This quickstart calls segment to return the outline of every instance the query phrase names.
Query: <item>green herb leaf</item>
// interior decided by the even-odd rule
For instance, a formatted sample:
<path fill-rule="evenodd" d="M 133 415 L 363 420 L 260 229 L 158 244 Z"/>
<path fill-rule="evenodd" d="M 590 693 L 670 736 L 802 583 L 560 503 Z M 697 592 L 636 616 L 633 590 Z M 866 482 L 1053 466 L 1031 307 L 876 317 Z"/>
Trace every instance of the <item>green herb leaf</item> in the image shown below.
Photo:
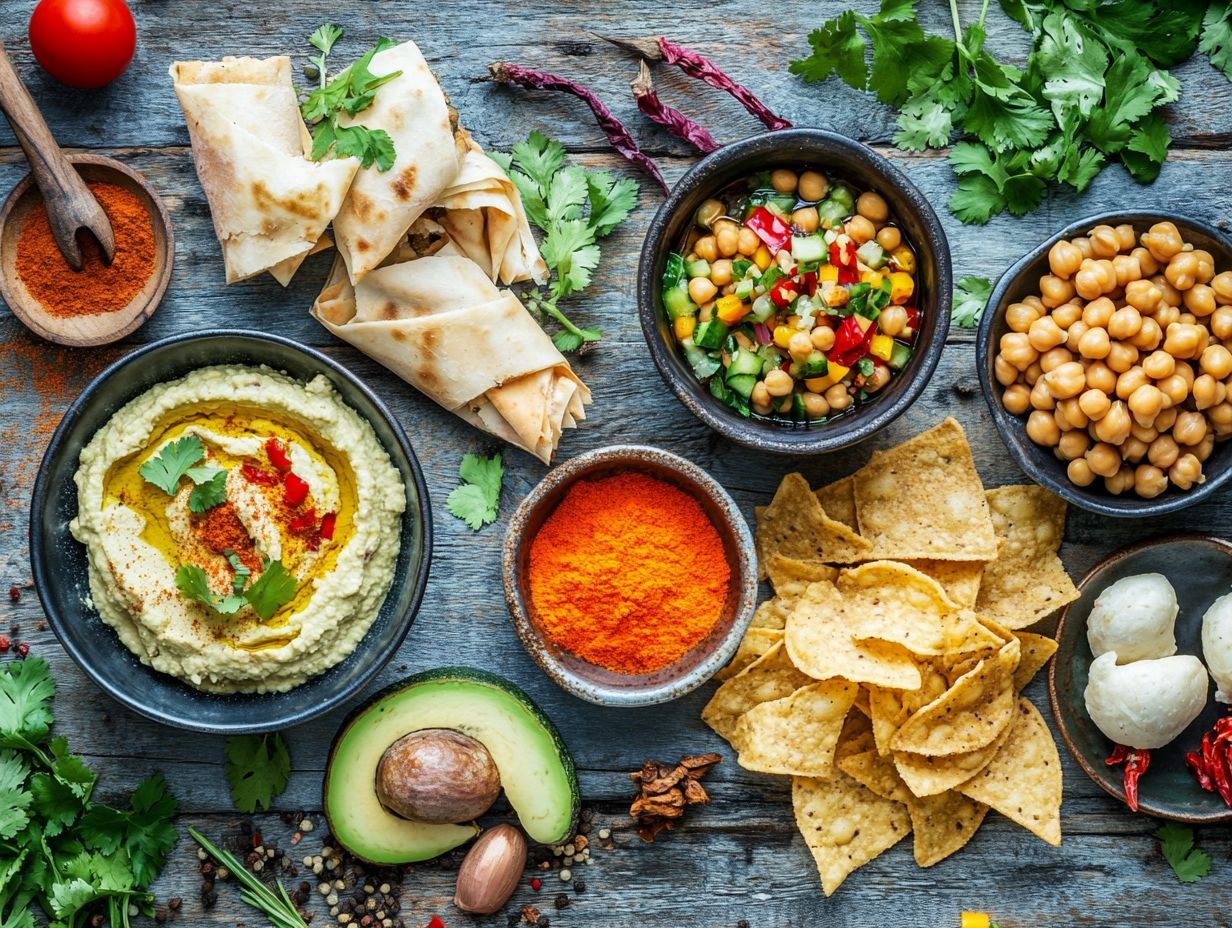
<path fill-rule="evenodd" d="M 1232 78 L 1232 4 L 1226 2 L 1212 2 L 1207 10 L 1203 20 L 1199 49 L 1208 56 L 1212 65 L 1223 72 L 1227 77 Z"/>
<path fill-rule="evenodd" d="M 474 531 L 478 531 L 485 525 L 495 521 L 498 513 L 503 474 L 502 456 L 498 454 L 490 457 L 468 453 L 464 455 L 459 471 L 460 478 L 463 482 L 450 493 L 446 501 L 447 511 L 463 521 Z"/>
<path fill-rule="evenodd" d="M 1209 874 L 1212 862 L 1208 854 L 1195 848 L 1193 829 L 1171 823 L 1163 826 L 1155 832 L 1155 836 L 1160 842 L 1161 852 L 1179 881 L 1186 883 L 1197 882 Z"/>
<path fill-rule="evenodd" d="M 234 572 L 233 585 L 233 592 L 238 595 L 243 593 L 251 574 L 251 569 L 244 564 L 232 549 L 227 549 L 224 553 Z"/>
<path fill-rule="evenodd" d="M 335 43 L 344 33 L 343 28 L 331 23 L 324 23 L 315 30 L 309 37 L 309 43 L 326 55 L 330 54 Z"/>
<path fill-rule="evenodd" d="M 227 471 L 221 468 L 201 467 L 193 467 L 186 472 L 189 477 L 196 484 L 189 495 L 188 503 L 190 511 L 195 514 L 201 514 L 226 501 L 226 487 Z"/>
<path fill-rule="evenodd" d="M 865 61 L 865 42 L 856 30 L 856 14 L 852 11 L 847 11 L 809 33 L 808 40 L 813 52 L 808 58 L 793 60 L 789 66 L 790 72 L 810 81 L 824 81 L 832 74 L 836 74 L 851 87 L 862 90 L 867 86 L 868 73 Z"/>
<path fill-rule="evenodd" d="M 233 803 L 239 811 L 249 813 L 268 810 L 273 798 L 285 791 L 291 770 L 291 757 L 281 734 L 231 736 L 225 740 L 225 774 L 230 786 Z"/>
<path fill-rule="evenodd" d="M 197 435 L 189 434 L 164 445 L 157 456 L 148 460 L 140 466 L 138 472 L 146 481 L 155 485 L 169 495 L 175 495 L 182 477 L 205 457 L 205 450 Z"/>
<path fill-rule="evenodd" d="M 273 560 L 266 565 L 260 576 L 247 591 L 243 597 L 263 621 L 267 621 L 283 606 L 290 602 L 296 594 L 298 583 L 295 577 L 287 571 L 280 560 Z"/>
<path fill-rule="evenodd" d="M 338 27 L 326 24 L 313 33 L 309 41 L 323 53 L 312 60 L 320 72 L 320 86 L 310 92 L 301 104 L 301 113 L 306 123 L 311 127 L 313 143 L 310 156 L 315 161 L 323 160 L 331 151 L 342 157 L 351 156 L 359 158 L 364 169 L 375 165 L 380 172 L 388 171 L 395 163 L 396 155 L 392 139 L 384 129 L 369 129 L 361 125 L 339 125 L 338 116 L 341 112 L 353 117 L 371 107 L 378 89 L 401 75 L 401 70 L 382 75 L 375 75 L 369 68 L 373 57 L 394 43 L 382 37 L 365 55 L 330 79 L 326 80 L 326 58 L 343 31 Z"/>
<path fill-rule="evenodd" d="M 248 604 L 246 597 L 233 595 L 219 596 L 211 590 L 206 572 L 199 566 L 194 564 L 182 564 L 177 569 L 175 577 L 176 586 L 187 597 L 210 607 L 217 612 L 224 615 L 232 615 Z"/>
<path fill-rule="evenodd" d="M 590 209 L 589 220 L 597 238 L 605 237 L 629 216 L 636 204 L 638 192 L 638 184 L 630 178 L 618 178 L 608 171 L 587 171 L 585 175 Z"/>
<path fill-rule="evenodd" d="M 129 810 L 123 811 L 100 805 L 92 805 L 82 818 L 78 830 L 85 845 L 107 856 L 115 855 L 121 848 L 127 852 L 136 888 L 146 889 L 160 871 L 177 837 L 172 821 L 178 810 L 178 803 L 168 790 L 162 776 L 157 774 L 144 779 L 132 794 Z"/>
<path fill-rule="evenodd" d="M 31 749 L 46 736 L 52 723 L 51 701 L 56 691 L 47 662 L 42 658 L 27 658 L 20 661 L 6 662 L 0 675 L 0 747 L 11 747 Z"/>
<path fill-rule="evenodd" d="M 353 156 L 359 158 L 364 169 L 376 165 L 378 170 L 382 172 L 388 171 L 397 159 L 392 139 L 384 129 L 372 130 L 359 125 L 345 127 L 334 125 L 332 130 L 335 150 L 340 156 Z"/>
<path fill-rule="evenodd" d="M 958 280 L 954 291 L 951 314 L 952 322 L 963 328 L 974 328 L 979 324 L 992 290 L 992 284 L 988 279 L 977 276 L 966 276 Z"/>
<path fill-rule="evenodd" d="M 0 749 L 0 840 L 9 840 L 24 830 L 29 820 L 28 810 L 33 800 L 32 793 L 25 788 L 29 770 L 25 762 L 19 754 L 9 749 Z"/>

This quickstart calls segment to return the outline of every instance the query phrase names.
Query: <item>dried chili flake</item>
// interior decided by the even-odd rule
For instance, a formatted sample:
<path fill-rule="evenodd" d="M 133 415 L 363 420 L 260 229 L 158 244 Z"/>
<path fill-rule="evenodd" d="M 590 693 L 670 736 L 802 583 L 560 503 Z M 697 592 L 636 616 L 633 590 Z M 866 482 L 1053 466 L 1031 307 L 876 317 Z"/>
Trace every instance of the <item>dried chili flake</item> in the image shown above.
<path fill-rule="evenodd" d="M 641 150 L 627 129 L 598 98 L 593 92 L 574 81 L 554 74 L 506 62 L 496 62 L 488 66 L 490 73 L 495 80 L 501 83 L 514 84 L 532 89 L 561 91 L 573 95 L 587 103 L 601 128 L 616 151 L 632 163 L 642 168 L 657 181 L 666 194 L 670 190 L 656 163 Z"/>
<path fill-rule="evenodd" d="M 719 147 L 706 128 L 676 109 L 662 102 L 658 96 L 647 64 L 644 60 L 639 63 L 638 75 L 631 81 L 630 85 L 640 111 L 654 122 L 662 126 L 677 137 L 691 144 L 701 153 L 708 154 L 715 151 Z"/>
<path fill-rule="evenodd" d="M 1138 781 L 1149 767 L 1151 758 L 1149 749 L 1132 749 L 1118 743 L 1105 763 L 1109 766 L 1124 764 L 1123 780 L 1127 804 L 1132 811 L 1138 811 L 1139 803 Z"/>
<path fill-rule="evenodd" d="M 288 531 L 292 534 L 303 535 L 311 531 L 315 533 L 316 527 L 316 511 L 314 507 L 310 507 L 302 513 L 288 524 Z"/>

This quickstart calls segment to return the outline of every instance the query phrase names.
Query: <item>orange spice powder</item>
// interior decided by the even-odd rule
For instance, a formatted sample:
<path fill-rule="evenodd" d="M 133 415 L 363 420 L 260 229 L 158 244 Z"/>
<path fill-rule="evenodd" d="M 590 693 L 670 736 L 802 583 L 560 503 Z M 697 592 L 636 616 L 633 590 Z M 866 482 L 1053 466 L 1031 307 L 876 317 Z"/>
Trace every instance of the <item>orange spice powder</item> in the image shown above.
<path fill-rule="evenodd" d="M 620 674 L 649 673 L 670 665 L 705 638 L 720 619 L 729 591 L 730 571 L 719 534 L 695 498 L 672 484 L 640 473 L 631 472 L 575 483 L 540 529 L 531 546 L 529 577 L 532 606 L 539 627 L 550 640 L 583 660 Z"/>

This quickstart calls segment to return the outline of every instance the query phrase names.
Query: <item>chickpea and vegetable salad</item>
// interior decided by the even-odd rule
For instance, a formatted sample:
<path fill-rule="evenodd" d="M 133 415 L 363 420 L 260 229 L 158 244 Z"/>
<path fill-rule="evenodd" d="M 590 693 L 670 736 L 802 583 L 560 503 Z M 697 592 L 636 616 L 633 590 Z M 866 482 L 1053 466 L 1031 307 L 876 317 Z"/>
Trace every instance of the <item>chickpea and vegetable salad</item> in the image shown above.
<path fill-rule="evenodd" d="M 1160 222 L 1141 233 L 1129 224 L 1096 226 L 1087 235 L 1057 242 L 1048 253 L 1050 273 L 1040 278 L 1038 293 L 1006 308 L 1007 333 L 1001 337 L 993 368 L 1007 412 L 1026 417 L 1026 433 L 1036 444 L 1053 449 L 1073 483 L 1086 488 L 1102 478 L 1104 489 L 1115 495 L 1131 492 L 1149 500 L 1172 486 L 1184 491 L 1204 482 L 1203 465 L 1218 442 L 1232 436 L 1232 270 L 1218 271 L 1212 254 L 1187 242 L 1173 222 Z"/>
<path fill-rule="evenodd" d="M 816 170 L 779 169 L 737 182 L 699 207 L 678 251 L 669 256 L 662 278 L 662 302 L 677 345 L 694 373 L 716 399 L 742 414 L 786 422 L 820 424 L 852 413 L 875 399 L 912 358 L 922 314 L 911 302 L 917 293 L 916 256 L 881 195 L 871 190 L 859 193 Z"/>

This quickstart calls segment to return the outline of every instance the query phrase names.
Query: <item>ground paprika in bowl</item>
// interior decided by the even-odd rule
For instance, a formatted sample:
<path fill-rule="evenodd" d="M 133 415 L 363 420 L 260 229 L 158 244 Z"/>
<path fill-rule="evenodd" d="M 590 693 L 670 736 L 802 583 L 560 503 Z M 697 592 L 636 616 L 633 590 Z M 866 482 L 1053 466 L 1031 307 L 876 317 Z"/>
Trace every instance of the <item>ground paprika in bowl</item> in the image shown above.
<path fill-rule="evenodd" d="M 730 496 L 704 471 L 677 455 L 645 446 L 615 446 L 586 453 L 554 469 L 522 504 L 510 523 L 504 546 L 505 595 L 520 639 L 534 659 L 560 686 L 591 702 L 614 705 L 647 705 L 675 699 L 702 684 L 731 658 L 751 618 L 756 598 L 756 568 L 751 533 Z"/>

